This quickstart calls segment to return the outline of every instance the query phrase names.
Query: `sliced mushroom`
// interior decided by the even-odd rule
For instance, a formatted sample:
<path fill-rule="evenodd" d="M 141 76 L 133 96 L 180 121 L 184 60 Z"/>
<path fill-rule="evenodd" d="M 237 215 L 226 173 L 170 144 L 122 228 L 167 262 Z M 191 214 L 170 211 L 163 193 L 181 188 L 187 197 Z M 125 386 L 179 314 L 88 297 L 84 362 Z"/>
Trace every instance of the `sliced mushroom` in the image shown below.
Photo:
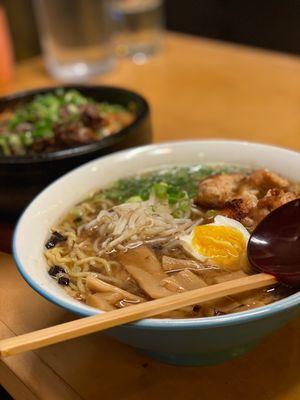
<path fill-rule="evenodd" d="M 215 267 L 202 263 L 201 262 L 189 259 L 178 259 L 171 257 L 167 256 L 163 256 L 162 259 L 162 267 L 164 270 L 169 272 L 174 271 L 178 271 L 188 269 L 197 270 L 201 270 L 214 269 Z"/>
<path fill-rule="evenodd" d="M 123 265 L 131 265 L 138 266 L 148 273 L 155 274 L 163 274 L 162 268 L 160 263 L 153 251 L 149 247 L 145 245 L 141 245 L 141 246 L 131 249 L 125 252 L 121 252 L 117 255 L 116 259 Z"/>
<path fill-rule="evenodd" d="M 168 296 L 174 294 L 173 292 L 167 289 L 162 285 L 162 280 L 167 277 L 158 273 L 153 275 L 139 267 L 134 265 L 124 264 L 124 266 L 127 270 L 133 277 L 137 281 L 140 286 L 150 297 L 154 299 Z"/>
<path fill-rule="evenodd" d="M 233 280 L 236 279 L 242 278 L 248 276 L 244 271 L 241 270 L 230 273 L 222 274 L 223 275 L 218 275 L 213 278 L 214 283 L 220 283 Z"/>
<path fill-rule="evenodd" d="M 206 282 L 190 270 L 186 269 L 164 279 L 162 283 L 166 288 L 172 291 L 179 292 L 187 291 L 201 288 L 207 286 Z"/>
<path fill-rule="evenodd" d="M 97 308 L 103 311 L 110 311 L 115 309 L 116 308 L 112 305 L 104 298 L 102 293 L 93 293 L 95 294 L 91 294 L 87 295 L 86 300 L 87 305 Z"/>
<path fill-rule="evenodd" d="M 127 252 L 119 253 L 117 259 L 137 282 L 144 291 L 152 298 L 159 298 L 171 295 L 173 292 L 162 286 L 161 281 L 167 277 L 167 276 L 162 269 L 159 261 L 155 255 L 149 247 L 143 245 L 136 248 L 128 250 Z"/>
<path fill-rule="evenodd" d="M 101 280 L 100 279 L 89 276 L 86 280 L 86 285 L 89 290 L 93 292 L 98 292 L 102 293 L 105 292 L 109 292 L 121 294 L 123 299 L 142 302 L 146 300 L 141 297 L 133 294 L 117 287 Z"/>

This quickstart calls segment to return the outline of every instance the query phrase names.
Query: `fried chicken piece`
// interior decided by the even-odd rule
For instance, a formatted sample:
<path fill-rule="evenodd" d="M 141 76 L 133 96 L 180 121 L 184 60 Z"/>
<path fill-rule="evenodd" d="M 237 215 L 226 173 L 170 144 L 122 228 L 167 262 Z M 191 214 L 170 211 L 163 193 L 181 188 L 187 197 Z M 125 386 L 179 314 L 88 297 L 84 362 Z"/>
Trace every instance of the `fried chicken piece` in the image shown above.
<path fill-rule="evenodd" d="M 273 210 L 286 203 L 298 197 L 294 192 L 288 190 L 290 185 L 289 181 L 272 172 L 262 169 L 253 172 L 247 177 L 242 174 L 220 174 L 209 177 L 199 183 L 198 197 L 195 202 L 198 206 L 218 209 L 219 213 L 240 222 L 249 228 L 254 226 Z"/>
<path fill-rule="evenodd" d="M 281 206 L 299 197 L 293 192 L 289 191 L 285 191 L 282 189 L 274 188 L 269 190 L 263 198 L 258 201 L 257 208 L 253 209 L 252 213 L 252 217 L 256 225 L 272 211 Z"/>
<path fill-rule="evenodd" d="M 239 197 L 225 203 L 224 208 L 220 209 L 220 214 L 224 215 L 228 217 L 236 220 L 249 227 L 253 225 L 254 222 L 252 218 L 250 217 L 253 209 L 257 207 L 258 200 L 255 194 L 251 191 L 243 190 L 239 195 Z"/>
<path fill-rule="evenodd" d="M 233 219 L 237 220 L 247 227 L 250 227 L 257 224 L 259 222 L 270 213 L 270 212 L 284 204 L 297 198 L 296 194 L 292 192 L 287 192 L 282 189 L 275 188 L 268 190 L 267 194 L 260 200 L 249 199 L 243 198 L 235 199 L 231 201 L 226 203 L 224 208 L 220 212 L 221 214 Z"/>
<path fill-rule="evenodd" d="M 288 188 L 289 184 L 288 180 L 285 179 L 275 173 L 269 171 L 264 169 L 258 169 L 253 172 L 247 179 L 247 183 L 249 186 L 258 190 L 260 194 L 264 194 L 270 189 L 276 188 L 283 189 Z"/>
<path fill-rule="evenodd" d="M 231 218 L 241 222 L 243 220 L 246 218 L 251 210 L 247 205 L 246 201 L 241 198 L 237 198 L 239 199 L 234 199 L 228 202 L 226 202 L 224 208 L 220 210 L 220 214 L 221 214 L 229 218 Z"/>
<path fill-rule="evenodd" d="M 226 203 L 232 201 L 236 196 L 240 183 L 245 179 L 245 175 L 236 173 L 232 174 L 217 174 L 209 177 L 200 182 L 198 190 L 198 195 L 195 201 L 197 205 L 206 207 L 211 208 L 219 208 L 223 207 Z"/>
<path fill-rule="evenodd" d="M 287 192 L 281 189 L 275 188 L 268 190 L 267 194 L 261 199 L 259 200 L 258 204 L 258 208 L 265 208 L 269 211 L 271 211 L 297 198 L 296 194 L 293 192 Z"/>

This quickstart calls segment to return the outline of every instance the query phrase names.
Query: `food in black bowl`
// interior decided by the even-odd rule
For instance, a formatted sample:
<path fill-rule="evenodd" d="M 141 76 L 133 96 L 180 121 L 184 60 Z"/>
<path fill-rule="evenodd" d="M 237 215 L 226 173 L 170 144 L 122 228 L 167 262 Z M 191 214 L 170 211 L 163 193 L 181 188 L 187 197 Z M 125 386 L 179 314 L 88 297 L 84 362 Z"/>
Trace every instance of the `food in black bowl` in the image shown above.
<path fill-rule="evenodd" d="M 31 155 L 52 152 L 96 142 L 120 131 L 132 123 L 135 118 L 136 107 L 134 103 L 129 103 L 127 107 L 122 105 L 105 102 L 98 102 L 92 98 L 85 96 L 77 90 L 60 88 L 48 93 L 37 95 L 29 102 L 14 109 L 8 109 L 0 114 L 0 156 L 16 156 Z"/>
<path fill-rule="evenodd" d="M 151 131 L 149 107 L 145 99 L 133 92 L 119 88 L 100 86 L 77 86 L 79 87 L 47 88 L 24 92 L 0 98 L 0 184 L 2 189 L 0 193 L 0 219 L 14 220 L 33 197 L 43 188 L 52 181 L 66 172 L 83 163 L 98 157 L 118 150 L 149 143 L 151 139 Z"/>

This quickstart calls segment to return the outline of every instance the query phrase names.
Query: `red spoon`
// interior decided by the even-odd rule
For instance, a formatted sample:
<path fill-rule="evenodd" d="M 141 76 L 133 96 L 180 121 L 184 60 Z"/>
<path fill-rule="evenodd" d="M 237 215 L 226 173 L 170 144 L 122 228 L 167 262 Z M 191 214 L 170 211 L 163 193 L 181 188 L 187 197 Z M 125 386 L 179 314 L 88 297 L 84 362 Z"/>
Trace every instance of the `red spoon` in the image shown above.
<path fill-rule="evenodd" d="M 276 277 L 278 281 L 294 287 L 300 287 L 300 198 L 285 204 L 269 214 L 256 228 L 249 239 L 247 251 L 249 261 L 254 270 L 270 274 Z"/>

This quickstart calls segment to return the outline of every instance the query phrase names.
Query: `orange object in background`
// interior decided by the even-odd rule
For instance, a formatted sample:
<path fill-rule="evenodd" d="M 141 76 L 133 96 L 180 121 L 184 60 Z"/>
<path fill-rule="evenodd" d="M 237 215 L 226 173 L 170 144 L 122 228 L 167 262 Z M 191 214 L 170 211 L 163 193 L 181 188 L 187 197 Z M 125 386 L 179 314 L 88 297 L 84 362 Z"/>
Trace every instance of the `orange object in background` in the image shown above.
<path fill-rule="evenodd" d="M 0 6 L 0 86 L 4 86 L 10 82 L 12 78 L 13 70 L 13 56 L 12 47 L 6 15 L 4 9 Z"/>

